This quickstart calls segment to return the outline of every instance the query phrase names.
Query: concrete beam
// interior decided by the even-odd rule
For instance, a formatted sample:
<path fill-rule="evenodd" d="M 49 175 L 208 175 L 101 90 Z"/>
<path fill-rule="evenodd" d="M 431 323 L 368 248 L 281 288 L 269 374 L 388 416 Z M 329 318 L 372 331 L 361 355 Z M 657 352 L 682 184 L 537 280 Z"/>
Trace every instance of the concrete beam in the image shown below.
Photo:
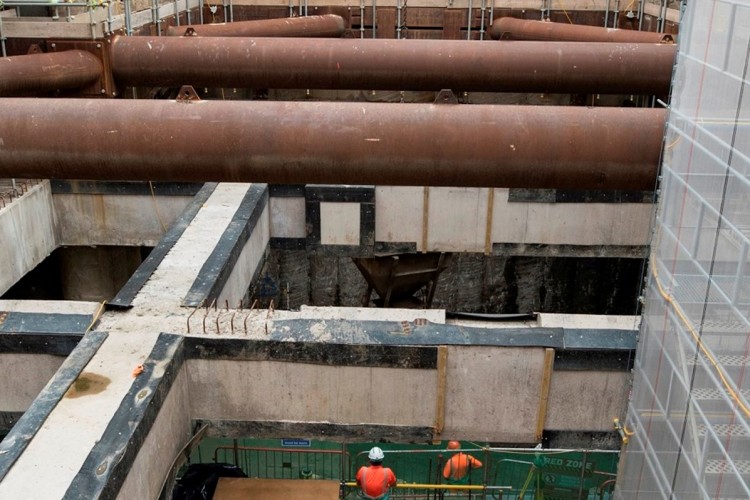
<path fill-rule="evenodd" d="M 48 181 L 44 181 L 30 187 L 25 194 L 0 210 L 0 241 L 4 242 L 0 247 L 0 264 L 2 268 L 0 275 L 0 296 L 9 289 L 21 278 L 45 259 L 58 246 L 59 234 L 56 217 L 53 207 L 50 185 Z"/>

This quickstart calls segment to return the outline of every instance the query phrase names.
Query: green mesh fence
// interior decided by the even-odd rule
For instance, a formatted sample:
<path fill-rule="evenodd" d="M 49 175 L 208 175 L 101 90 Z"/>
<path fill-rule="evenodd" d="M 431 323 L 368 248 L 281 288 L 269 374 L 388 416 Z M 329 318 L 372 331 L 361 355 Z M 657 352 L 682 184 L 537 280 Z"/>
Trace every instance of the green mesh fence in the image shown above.
<path fill-rule="evenodd" d="M 431 490 L 417 487 L 409 488 L 408 484 L 449 484 L 442 474 L 443 468 L 455 451 L 446 449 L 447 441 L 437 445 L 391 444 L 378 444 L 385 452 L 384 465 L 393 469 L 401 485 L 405 487 L 392 490 L 391 499 L 444 499 L 571 500 L 606 500 L 612 497 L 619 456 L 617 452 L 597 451 L 516 450 L 484 447 L 464 441 L 461 451 L 482 462 L 482 468 L 472 469 L 460 484 L 489 487 L 482 491 L 453 491 Z M 321 479 L 353 481 L 357 470 L 367 463 L 366 453 L 375 443 L 342 444 L 319 441 L 293 440 L 231 440 L 210 439 L 204 441 L 191 457 L 192 462 L 227 462 L 240 466 L 249 477 L 285 479 Z M 356 498 L 356 489 L 344 489 L 344 498 Z"/>

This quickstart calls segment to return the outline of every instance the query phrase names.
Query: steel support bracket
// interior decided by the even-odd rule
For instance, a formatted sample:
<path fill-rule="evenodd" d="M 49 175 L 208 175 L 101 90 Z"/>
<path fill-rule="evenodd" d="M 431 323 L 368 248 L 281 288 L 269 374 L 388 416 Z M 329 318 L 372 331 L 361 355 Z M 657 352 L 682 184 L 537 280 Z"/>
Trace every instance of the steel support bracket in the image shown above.
<path fill-rule="evenodd" d="M 193 87 L 189 85 L 186 85 L 181 87 L 176 98 L 176 101 L 189 103 L 190 102 L 197 102 L 201 100 L 197 93 Z"/>
<path fill-rule="evenodd" d="M 458 104 L 458 99 L 454 92 L 450 89 L 443 89 L 438 92 L 435 99 L 434 104 Z"/>
<path fill-rule="evenodd" d="M 29 46 L 29 47 L 27 51 L 27 54 L 36 54 L 43 53 L 43 51 L 40 46 L 39 44 L 34 43 Z"/>
<path fill-rule="evenodd" d="M 198 34 L 194 27 L 191 26 L 187 28 L 184 33 L 183 36 L 198 36 Z"/>
<path fill-rule="evenodd" d="M 118 93 L 115 85 L 111 67 L 110 50 L 109 52 L 110 38 L 105 39 L 93 40 L 47 40 L 47 46 L 48 52 L 63 52 L 69 50 L 83 50 L 91 53 L 101 61 L 103 70 L 99 79 L 90 86 L 73 92 L 80 97 L 115 97 Z"/>

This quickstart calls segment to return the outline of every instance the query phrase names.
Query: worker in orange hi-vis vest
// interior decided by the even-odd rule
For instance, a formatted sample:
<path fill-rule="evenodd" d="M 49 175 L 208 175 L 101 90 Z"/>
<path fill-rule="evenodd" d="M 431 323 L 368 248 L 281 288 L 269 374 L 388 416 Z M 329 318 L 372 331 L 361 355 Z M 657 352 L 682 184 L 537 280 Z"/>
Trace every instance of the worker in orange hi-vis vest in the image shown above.
<path fill-rule="evenodd" d="M 482 467 L 482 462 L 472 456 L 459 451 L 450 458 L 446 463 L 443 469 L 443 477 L 450 482 L 457 483 L 467 482 L 469 478 L 468 470 Z M 460 443 L 457 441 L 450 441 L 447 448 L 450 450 L 460 450 Z"/>
<path fill-rule="evenodd" d="M 356 475 L 356 482 L 361 487 L 360 496 L 362 498 L 376 500 L 385 500 L 389 498 L 389 489 L 397 483 L 397 479 L 391 469 L 386 467 L 382 467 L 382 463 L 384 458 L 384 452 L 378 447 L 373 447 L 368 454 L 368 459 L 371 466 L 364 466 L 360 468 Z"/>

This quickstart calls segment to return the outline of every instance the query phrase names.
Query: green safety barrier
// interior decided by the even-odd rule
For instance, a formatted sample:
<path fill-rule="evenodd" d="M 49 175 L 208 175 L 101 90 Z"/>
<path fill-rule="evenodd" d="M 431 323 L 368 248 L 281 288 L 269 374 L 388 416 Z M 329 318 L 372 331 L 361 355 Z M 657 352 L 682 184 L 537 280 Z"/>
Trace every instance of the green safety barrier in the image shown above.
<path fill-rule="evenodd" d="M 232 440 L 209 439 L 203 442 L 190 460 L 198 461 L 201 454 L 203 462 L 215 461 L 234 463 L 242 468 L 249 477 L 288 479 L 325 479 L 351 482 L 360 466 L 367 465 L 366 452 L 374 445 L 380 446 L 385 452 L 384 466 L 391 468 L 402 485 L 421 485 L 457 484 L 443 479 L 442 471 L 446 462 L 456 451 L 446 449 L 447 443 L 431 445 L 368 443 L 342 444 L 329 442 L 290 439 L 284 440 L 238 440 L 237 447 Z M 462 443 L 462 452 L 470 454 L 484 464 L 481 468 L 471 470 L 461 484 L 492 487 L 479 492 L 473 491 L 470 497 L 468 491 L 481 489 L 472 487 L 464 493 L 464 498 L 485 498 L 520 500 L 606 500 L 611 498 L 619 457 L 617 452 L 595 451 L 520 450 L 480 447 L 473 443 Z M 394 490 L 390 496 L 396 500 L 405 492 Z M 419 489 L 411 486 L 410 494 Z M 255 450 L 273 450 L 260 452 Z"/>

